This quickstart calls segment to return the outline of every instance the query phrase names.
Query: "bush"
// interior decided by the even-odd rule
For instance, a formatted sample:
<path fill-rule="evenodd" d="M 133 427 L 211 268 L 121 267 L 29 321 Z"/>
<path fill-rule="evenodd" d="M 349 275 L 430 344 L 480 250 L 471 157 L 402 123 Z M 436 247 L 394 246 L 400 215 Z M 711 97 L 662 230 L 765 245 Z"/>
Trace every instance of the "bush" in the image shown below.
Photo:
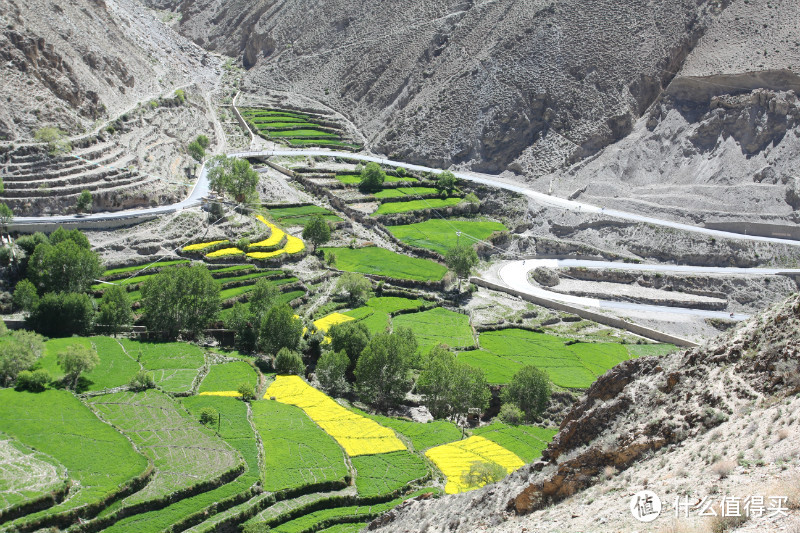
<path fill-rule="evenodd" d="M 366 164 L 366 165 L 361 173 L 361 177 L 359 185 L 359 190 L 365 193 L 381 191 L 386 178 L 386 175 L 378 163 L 371 162 Z"/>
<path fill-rule="evenodd" d="M 237 242 L 237 247 L 241 250 L 246 252 L 250 246 L 251 243 L 249 238 L 240 238 Z"/>
<path fill-rule="evenodd" d="M 480 205 L 480 200 L 474 193 L 470 193 L 465 196 L 464 200 L 474 205 Z"/>
<path fill-rule="evenodd" d="M 255 394 L 253 388 L 249 383 L 243 382 L 238 386 L 237 391 L 241 396 L 243 400 L 248 401 L 255 399 Z"/>
<path fill-rule="evenodd" d="M 498 419 L 503 422 L 510 425 L 518 425 L 522 423 L 525 417 L 524 412 L 516 405 L 512 403 L 506 403 L 501 408 L 497 416 Z"/>
<path fill-rule="evenodd" d="M 178 88 L 175 92 L 175 97 L 177 101 L 182 105 L 185 101 L 185 94 L 184 90 Z"/>
<path fill-rule="evenodd" d="M 207 149 L 210 145 L 210 141 L 208 137 L 205 135 L 198 135 L 196 139 L 196 141 L 203 149 Z"/>
<path fill-rule="evenodd" d="M 281 348 L 278 352 L 275 358 L 274 367 L 277 374 L 283 375 L 296 374 L 294 375 L 304 376 L 305 372 L 305 366 L 300 355 L 296 352 L 292 351 L 287 348 Z"/>
<path fill-rule="evenodd" d="M 207 426 L 218 421 L 218 412 L 214 409 L 210 407 L 205 407 L 200 410 L 199 415 L 199 419 L 200 423 Z"/>
<path fill-rule="evenodd" d="M 327 253 L 326 262 L 328 266 L 335 267 L 336 263 L 336 254 L 331 251 Z"/>
<path fill-rule="evenodd" d="M 717 461 L 711 466 L 711 470 L 719 479 L 723 479 L 727 477 L 736 467 L 736 463 L 732 461 Z"/>
<path fill-rule="evenodd" d="M 136 391 L 143 391 L 148 389 L 155 388 L 155 383 L 154 379 L 148 372 L 144 370 L 140 370 L 131 380 L 129 383 L 130 388 Z"/>
<path fill-rule="evenodd" d="M 346 273 L 341 276 L 337 282 L 336 288 L 337 292 L 344 293 L 347 297 L 350 304 L 354 307 L 362 305 L 369 299 L 372 286 L 370 281 L 364 275 L 357 273 Z"/>
<path fill-rule="evenodd" d="M 462 479 L 464 484 L 469 487 L 482 486 L 488 484 L 494 483 L 506 477 L 507 473 L 506 469 L 498 463 L 485 461 L 476 461 L 471 464 L 469 471 L 463 474 Z"/>
<path fill-rule="evenodd" d="M 25 370 L 20 372 L 17 376 L 16 389 L 19 390 L 27 390 L 33 392 L 39 392 L 44 391 L 46 386 L 50 382 L 51 377 L 48 371 L 44 369 L 38 369 L 33 371 Z"/>
<path fill-rule="evenodd" d="M 0 266 L 4 266 L 9 264 L 11 260 L 12 255 L 10 247 L 6 246 L 2 246 L 0 249 Z"/>

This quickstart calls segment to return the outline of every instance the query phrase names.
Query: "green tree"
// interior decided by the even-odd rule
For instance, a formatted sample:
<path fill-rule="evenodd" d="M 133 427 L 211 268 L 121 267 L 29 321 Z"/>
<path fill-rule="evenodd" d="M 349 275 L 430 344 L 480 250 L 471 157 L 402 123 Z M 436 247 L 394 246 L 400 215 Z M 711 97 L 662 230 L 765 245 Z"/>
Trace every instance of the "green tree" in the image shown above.
<path fill-rule="evenodd" d="M 356 387 L 361 399 L 383 410 L 396 406 L 403 400 L 412 383 L 412 371 L 418 363 L 417 342 L 412 331 L 405 328 L 400 328 L 394 332 L 379 334 L 372 338 L 358 359 L 355 371 Z"/>
<path fill-rule="evenodd" d="M 195 337 L 217 315 L 220 305 L 220 288 L 204 265 L 197 266 L 170 268 L 164 269 L 142 284 L 142 293 L 143 319 L 150 331 L 162 331 L 167 338 L 175 339 L 182 330 Z"/>
<path fill-rule="evenodd" d="M 201 162 L 205 156 L 205 150 L 196 140 L 189 143 L 187 147 L 187 151 L 190 156 L 197 161 Z"/>
<path fill-rule="evenodd" d="M 246 401 L 250 401 L 255 399 L 255 393 L 252 385 L 243 381 L 238 387 L 237 391 L 241 396 L 242 399 Z"/>
<path fill-rule="evenodd" d="M 285 347 L 280 349 L 275 357 L 274 366 L 276 373 L 280 375 L 290 375 L 292 374 L 301 376 L 301 377 L 305 375 L 305 366 L 299 353 L 298 353 Z"/>
<path fill-rule="evenodd" d="M 545 372 L 533 366 L 525 366 L 516 372 L 510 383 L 503 389 L 502 398 L 504 403 L 512 403 L 516 405 L 524 412 L 527 419 L 531 420 L 543 413 L 549 401 L 551 393 L 551 386 L 549 378 Z"/>
<path fill-rule="evenodd" d="M 42 243 L 37 246 L 27 265 L 27 276 L 37 289 L 40 294 L 54 291 L 73 292 L 84 292 L 89 290 L 95 279 L 101 275 L 103 271 L 97 254 L 91 250 L 80 246 L 72 239 L 65 239 L 54 245 L 49 243 Z"/>
<path fill-rule="evenodd" d="M 199 415 L 199 419 L 200 423 L 207 426 L 213 423 L 217 422 L 219 416 L 218 412 L 214 409 L 210 407 L 205 407 L 200 410 Z"/>
<path fill-rule="evenodd" d="M 260 324 L 259 337 L 259 347 L 268 354 L 276 354 L 283 348 L 290 350 L 296 350 L 301 340 L 303 329 L 303 324 L 301 320 L 294 318 L 295 313 L 288 304 L 282 304 L 271 308 L 264 316 Z"/>
<path fill-rule="evenodd" d="M 370 340 L 370 332 L 364 323 L 359 321 L 350 321 L 342 323 L 335 324 L 329 328 L 327 334 L 331 341 L 331 349 L 335 352 L 344 352 L 348 357 L 349 363 L 346 375 L 349 381 L 353 381 L 355 377 L 353 373 L 359 357 Z"/>
<path fill-rule="evenodd" d="M 205 135 L 201 135 L 203 134 L 197 136 L 196 141 L 203 149 L 207 149 L 210 145 L 210 141 L 209 138 Z"/>
<path fill-rule="evenodd" d="M 100 361 L 99 357 L 95 350 L 89 348 L 83 345 L 76 344 L 69 346 L 57 354 L 57 359 L 59 365 L 65 373 L 65 381 L 74 391 L 77 387 L 79 378 L 82 373 L 91 371 Z"/>
<path fill-rule="evenodd" d="M 254 325 L 253 316 L 245 304 L 238 302 L 233 305 L 225 320 L 225 326 L 234 332 L 234 344 L 237 349 L 243 352 L 251 352 L 256 349 L 257 339 L 257 329 Z"/>
<path fill-rule="evenodd" d="M 523 411 L 519 407 L 512 403 L 505 403 L 501 408 L 497 416 L 499 420 L 506 424 L 513 425 L 519 425 L 524 421 L 525 415 Z"/>
<path fill-rule="evenodd" d="M 76 208 L 77 211 L 80 212 L 90 211 L 92 207 L 93 201 L 92 193 L 88 190 L 83 190 L 79 196 L 77 201 Z"/>
<path fill-rule="evenodd" d="M 302 238 L 313 243 L 315 250 L 318 245 L 323 244 L 329 241 L 331 236 L 331 228 L 321 215 L 314 215 L 309 219 L 304 228 L 302 234 Z"/>
<path fill-rule="evenodd" d="M 369 299 L 372 287 L 371 283 L 364 275 L 357 273 L 345 273 L 337 280 L 336 291 L 340 293 L 344 293 L 348 299 L 349 303 L 353 306 L 360 306 Z"/>
<path fill-rule="evenodd" d="M 49 337 L 66 337 L 74 335 L 88 335 L 94 326 L 95 314 L 94 300 L 84 293 L 61 293 L 51 292 L 44 294 L 28 317 L 26 322 L 36 331 Z"/>
<path fill-rule="evenodd" d="M 359 190 L 364 193 L 375 192 L 381 190 L 387 176 L 378 163 L 374 162 L 369 162 L 363 169 L 360 174 Z"/>
<path fill-rule="evenodd" d="M 16 390 L 25 390 L 33 392 L 43 392 L 51 379 L 49 372 L 44 369 L 31 370 L 23 370 L 18 374 L 16 382 Z"/>
<path fill-rule="evenodd" d="M 2 229 L 2 233 L 0 233 L 0 236 L 7 233 L 8 227 L 13 220 L 13 211 L 4 203 L 0 203 L 0 228 Z"/>
<path fill-rule="evenodd" d="M 223 154 L 211 160 L 208 175 L 209 182 L 211 189 L 220 193 L 224 192 L 233 196 L 236 202 L 246 202 L 255 196 L 259 177 L 258 173 L 253 169 L 247 160 L 236 158 L 229 158 Z"/>
<path fill-rule="evenodd" d="M 417 380 L 416 389 L 424 396 L 424 403 L 434 418 L 445 418 L 451 415 L 450 400 L 452 385 L 452 370 L 456 363 L 455 354 L 437 345 L 429 354 L 424 367 Z"/>
<path fill-rule="evenodd" d="M 57 245 L 65 241 L 72 241 L 82 249 L 90 250 L 91 246 L 86 236 L 79 229 L 67 230 L 60 226 L 48 236 L 47 241 L 52 245 Z"/>
<path fill-rule="evenodd" d="M 450 407 L 455 418 L 465 420 L 470 410 L 475 409 L 483 411 L 488 407 L 491 396 L 483 369 L 474 368 L 464 363 L 457 363 L 452 369 L 452 385 L 449 397 Z"/>
<path fill-rule="evenodd" d="M 152 375 L 145 370 L 141 368 L 137 373 L 129 382 L 129 386 L 132 390 L 137 391 L 143 391 L 149 389 L 155 388 L 155 381 Z"/>
<path fill-rule="evenodd" d="M 459 281 L 459 292 L 461 287 L 461 280 L 468 278 L 472 270 L 479 262 L 477 254 L 473 247 L 468 244 L 458 242 L 455 246 L 451 247 L 447 252 L 445 256 L 445 261 L 448 267 L 457 277 Z"/>
<path fill-rule="evenodd" d="M 479 487 L 499 481 L 505 478 L 508 473 L 502 465 L 491 461 L 474 461 L 471 465 L 469 470 L 462 475 L 462 483 L 468 487 Z"/>
<path fill-rule="evenodd" d="M 41 357 L 44 346 L 43 338 L 37 334 L 23 330 L 13 331 L 10 335 L 5 335 L 0 343 L 0 379 L 2 379 L 3 386 L 7 386 L 16 379 L 20 372 L 31 369 L 36 362 Z"/>
<path fill-rule="evenodd" d="M 347 354 L 343 351 L 336 352 L 332 351 L 326 351 L 318 360 L 315 372 L 320 384 L 325 391 L 333 396 L 341 396 L 350 392 L 350 386 L 346 378 L 346 373 L 350 364 L 350 360 Z"/>
<path fill-rule="evenodd" d="M 248 299 L 250 310 L 253 315 L 254 323 L 259 324 L 268 311 L 280 301 L 281 292 L 270 280 L 262 278 L 256 282 L 253 288 L 248 294 Z"/>
<path fill-rule="evenodd" d="M 47 143 L 49 155 L 54 156 L 65 154 L 71 151 L 72 147 L 67 138 L 66 132 L 54 127 L 42 127 L 34 133 L 34 139 L 38 142 Z"/>
<path fill-rule="evenodd" d="M 25 235 L 21 236 L 16 240 L 15 244 L 25 252 L 26 256 L 30 257 L 34 252 L 37 245 L 44 243 L 50 243 L 48 238 L 43 232 L 37 232 L 31 235 Z"/>
<path fill-rule="evenodd" d="M 13 301 L 16 306 L 29 313 L 38 305 L 39 298 L 35 287 L 32 282 L 27 279 L 23 279 L 18 282 L 13 294 Z"/>
<path fill-rule="evenodd" d="M 452 172 L 448 171 L 443 171 L 436 177 L 435 187 L 442 197 L 446 197 L 455 190 L 456 184 L 456 178 Z"/>
<path fill-rule="evenodd" d="M 113 285 L 106 289 L 103 294 L 99 309 L 99 323 L 108 327 L 115 337 L 122 330 L 123 326 L 132 323 L 133 315 L 131 309 L 131 304 L 126 290 L 122 287 L 118 285 Z"/>

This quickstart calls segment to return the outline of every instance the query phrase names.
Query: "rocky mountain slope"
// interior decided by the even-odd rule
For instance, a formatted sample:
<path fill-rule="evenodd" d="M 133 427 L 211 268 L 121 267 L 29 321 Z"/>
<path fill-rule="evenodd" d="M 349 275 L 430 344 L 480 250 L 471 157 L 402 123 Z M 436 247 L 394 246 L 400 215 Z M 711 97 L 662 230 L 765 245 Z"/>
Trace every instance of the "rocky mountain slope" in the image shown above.
<path fill-rule="evenodd" d="M 412 503 L 375 521 L 370 528 L 389 532 L 490 531 L 514 532 L 609 531 L 723 531 L 741 527 L 736 531 L 797 531 L 800 526 L 800 350 L 796 334 L 800 321 L 800 296 L 796 295 L 706 346 L 661 357 L 647 357 L 625 362 L 601 377 L 574 406 L 540 461 L 520 469 L 505 480 L 471 493 Z M 786 496 L 786 514 L 764 515 L 735 523 L 733 518 L 699 517 L 695 506 L 704 498 L 719 503 L 722 497 L 764 496 L 765 506 L 770 506 L 770 497 Z M 629 509 L 630 498 L 643 488 L 655 491 L 664 506 L 660 517 L 648 525 L 636 521 Z M 675 517 L 675 502 L 689 501 L 688 519 L 680 507 L 678 521 Z"/>

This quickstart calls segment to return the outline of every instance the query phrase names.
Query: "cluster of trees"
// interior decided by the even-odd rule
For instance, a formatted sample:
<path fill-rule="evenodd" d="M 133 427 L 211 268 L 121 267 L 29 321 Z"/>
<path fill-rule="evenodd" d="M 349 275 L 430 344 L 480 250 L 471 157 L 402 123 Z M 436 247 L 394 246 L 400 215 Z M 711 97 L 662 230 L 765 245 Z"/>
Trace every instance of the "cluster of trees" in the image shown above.
<path fill-rule="evenodd" d="M 247 160 L 220 155 L 213 158 L 209 163 L 208 179 L 211 189 L 220 194 L 226 193 L 233 197 L 235 201 L 241 203 L 250 201 L 256 194 L 256 188 L 260 177 Z"/>
<path fill-rule="evenodd" d="M 314 215 L 309 219 L 304 228 L 302 234 L 302 238 L 307 241 L 312 243 L 314 247 L 312 251 L 316 250 L 316 247 L 329 241 L 331 237 L 331 228 L 321 215 Z"/>
<path fill-rule="evenodd" d="M 187 147 L 187 151 L 192 158 L 199 162 L 202 161 L 206 154 L 206 150 L 210 146 L 210 141 L 208 137 L 204 135 L 198 135 L 195 140 L 190 142 Z"/>

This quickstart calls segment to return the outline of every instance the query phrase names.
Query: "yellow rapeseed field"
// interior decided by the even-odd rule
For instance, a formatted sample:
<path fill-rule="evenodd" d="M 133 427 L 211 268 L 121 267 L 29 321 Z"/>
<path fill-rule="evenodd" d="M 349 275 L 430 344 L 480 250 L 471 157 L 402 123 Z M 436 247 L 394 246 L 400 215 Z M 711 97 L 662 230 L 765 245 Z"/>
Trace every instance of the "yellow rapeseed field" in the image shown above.
<path fill-rule="evenodd" d="M 304 242 L 300 239 L 291 235 L 287 235 L 287 242 L 284 248 L 287 254 L 295 254 L 300 252 L 304 250 L 305 246 Z"/>
<path fill-rule="evenodd" d="M 254 247 L 266 247 L 277 246 L 282 240 L 285 234 L 282 230 L 267 220 L 262 215 L 257 215 L 257 219 L 269 227 L 271 231 L 270 237 L 264 240 L 250 245 Z"/>
<path fill-rule="evenodd" d="M 213 247 L 211 246 L 230 242 L 227 240 L 217 240 L 219 241 L 214 241 L 202 243 L 198 243 L 186 246 L 182 250 L 185 252 L 202 250 L 206 248 Z"/>
<path fill-rule="evenodd" d="M 213 396 L 234 397 L 241 397 L 241 393 L 234 391 L 214 391 L 212 392 L 202 392 L 198 394 L 201 396 Z"/>
<path fill-rule="evenodd" d="M 231 248 L 226 248 L 218 250 L 214 252 L 207 254 L 206 257 L 212 258 L 228 256 L 239 255 L 244 254 L 243 250 L 233 247 L 229 247 Z"/>
<path fill-rule="evenodd" d="M 313 322 L 313 323 L 317 330 L 319 330 L 323 332 L 327 332 L 330 327 L 334 325 L 354 320 L 354 318 L 337 312 L 334 312 L 324 317 Z"/>
<path fill-rule="evenodd" d="M 526 464 L 517 455 L 496 443 L 480 436 L 472 436 L 467 439 L 431 448 L 424 454 L 447 476 L 447 483 L 444 491 L 448 494 L 454 494 L 479 488 L 479 486 L 465 486 L 462 479 L 463 475 L 468 472 L 473 462 L 492 462 L 500 464 L 510 473 Z"/>
<path fill-rule="evenodd" d="M 247 253 L 247 256 L 256 259 L 265 259 L 278 256 L 286 253 L 284 249 L 274 251 L 270 252 L 253 252 Z"/>
<path fill-rule="evenodd" d="M 277 401 L 299 407 L 324 430 L 334 438 L 350 456 L 370 455 L 407 449 L 392 430 L 380 425 L 376 422 L 346 409 L 325 394 L 310 386 L 300 376 L 277 376 L 266 392 L 265 398 L 275 397 Z"/>

